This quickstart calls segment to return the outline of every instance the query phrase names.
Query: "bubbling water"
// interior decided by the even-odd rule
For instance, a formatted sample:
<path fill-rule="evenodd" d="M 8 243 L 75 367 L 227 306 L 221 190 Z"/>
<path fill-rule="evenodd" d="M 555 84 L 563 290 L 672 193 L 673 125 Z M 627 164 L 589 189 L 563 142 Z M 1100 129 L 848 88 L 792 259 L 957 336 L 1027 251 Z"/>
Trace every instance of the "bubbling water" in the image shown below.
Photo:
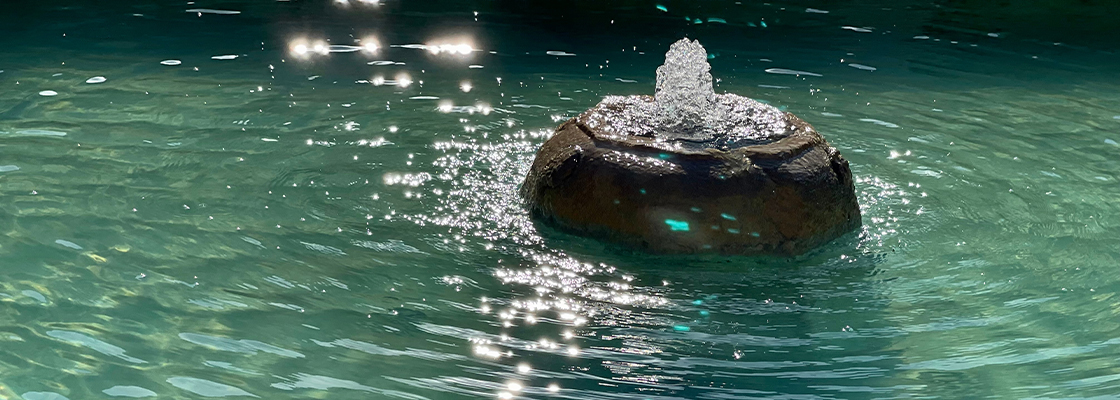
<path fill-rule="evenodd" d="M 698 42 L 685 38 L 673 44 L 667 53 L 665 63 L 657 69 L 657 78 L 654 96 L 608 96 L 589 114 L 588 123 L 594 128 L 615 134 L 650 137 L 663 142 L 674 142 L 691 147 L 732 148 L 775 141 L 789 135 L 789 126 L 784 113 L 776 108 L 751 99 L 733 94 L 715 94 L 706 49 Z"/>
<path fill-rule="evenodd" d="M 654 99 L 656 105 L 660 110 L 659 117 L 661 132 L 679 136 L 690 136 L 703 129 L 707 124 L 706 117 L 713 108 L 716 97 L 713 86 L 706 50 L 696 41 L 682 39 L 672 45 L 666 55 L 665 63 L 656 70 L 657 75 Z"/>

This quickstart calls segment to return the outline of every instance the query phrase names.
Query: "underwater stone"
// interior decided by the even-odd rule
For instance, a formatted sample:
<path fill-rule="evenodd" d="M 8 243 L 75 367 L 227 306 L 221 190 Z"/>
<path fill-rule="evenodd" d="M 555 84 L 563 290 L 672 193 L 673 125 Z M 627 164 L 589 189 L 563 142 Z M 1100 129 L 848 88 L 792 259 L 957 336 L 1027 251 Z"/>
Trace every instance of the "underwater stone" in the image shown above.
<path fill-rule="evenodd" d="M 796 255 L 832 240 L 861 225 L 850 165 L 814 128 L 796 116 L 759 102 L 732 94 L 714 94 L 704 49 L 685 39 L 673 45 L 658 73 L 656 96 L 609 96 L 596 106 L 561 125 L 541 147 L 520 190 L 534 217 L 563 229 L 632 245 L 655 252 Z"/>

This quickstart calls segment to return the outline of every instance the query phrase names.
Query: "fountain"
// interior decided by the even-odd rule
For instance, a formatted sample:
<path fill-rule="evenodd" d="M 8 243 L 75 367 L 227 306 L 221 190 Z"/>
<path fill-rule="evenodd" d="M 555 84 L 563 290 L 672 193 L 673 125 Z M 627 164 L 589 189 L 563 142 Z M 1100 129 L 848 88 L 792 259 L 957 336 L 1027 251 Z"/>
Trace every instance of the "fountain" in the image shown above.
<path fill-rule="evenodd" d="M 596 106 L 559 126 L 555 135 L 542 145 L 520 191 L 534 216 L 563 229 L 625 243 L 656 252 L 796 255 L 832 240 L 861 225 L 849 163 L 808 124 L 794 115 L 739 95 L 714 93 L 706 51 L 698 42 L 682 39 L 670 47 L 664 65 L 658 68 L 655 96 L 607 96 Z"/>

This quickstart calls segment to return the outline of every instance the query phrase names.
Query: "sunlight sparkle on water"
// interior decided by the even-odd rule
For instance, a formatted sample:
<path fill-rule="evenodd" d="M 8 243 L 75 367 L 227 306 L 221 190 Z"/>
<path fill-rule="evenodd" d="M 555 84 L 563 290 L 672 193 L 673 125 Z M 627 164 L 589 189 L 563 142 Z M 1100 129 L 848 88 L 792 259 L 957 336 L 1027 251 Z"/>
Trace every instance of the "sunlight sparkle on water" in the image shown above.
<path fill-rule="evenodd" d="M 399 87 L 406 88 L 411 85 L 413 81 L 412 81 L 411 77 L 407 74 L 402 73 L 397 75 L 395 79 Z"/>
<path fill-rule="evenodd" d="M 438 105 L 438 110 L 443 113 L 450 113 L 454 108 L 454 106 L 452 102 L 448 101 L 443 101 Z"/>
<path fill-rule="evenodd" d="M 380 49 L 380 45 L 376 38 L 368 37 L 361 40 L 363 51 L 370 54 L 375 53 Z"/>
<path fill-rule="evenodd" d="M 306 39 L 298 39 L 291 42 L 289 47 L 292 55 L 298 58 L 306 58 L 315 55 L 325 56 L 331 52 L 330 46 L 324 41 L 320 40 L 310 41 Z"/>
<path fill-rule="evenodd" d="M 424 47 L 430 52 L 435 55 L 443 54 L 464 55 L 468 55 L 477 50 L 470 45 L 463 43 L 457 44 L 441 43 L 439 44 L 429 44 Z"/>

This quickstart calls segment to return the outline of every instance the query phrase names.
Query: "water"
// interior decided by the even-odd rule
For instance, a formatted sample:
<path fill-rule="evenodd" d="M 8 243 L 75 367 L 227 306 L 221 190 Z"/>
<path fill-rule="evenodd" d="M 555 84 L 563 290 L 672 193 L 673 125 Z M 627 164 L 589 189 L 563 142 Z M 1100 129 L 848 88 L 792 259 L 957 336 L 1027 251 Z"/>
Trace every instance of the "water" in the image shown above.
<path fill-rule="evenodd" d="M 602 131 L 625 136 L 645 136 L 670 149 L 685 147 L 703 149 L 711 147 L 725 149 L 772 142 L 790 135 L 792 127 L 787 123 L 786 115 L 776 108 L 733 93 L 715 94 L 707 52 L 699 42 L 685 38 L 673 43 L 665 56 L 665 63 L 656 69 L 655 95 L 606 96 L 603 101 L 591 110 L 587 125 Z"/>
<path fill-rule="evenodd" d="M 711 132 L 711 122 L 719 119 L 721 109 L 713 107 L 716 96 L 713 89 L 710 65 L 707 60 L 707 52 L 698 41 L 691 41 L 686 38 L 672 44 L 666 55 L 664 64 L 657 68 L 656 86 L 654 100 L 657 124 L 644 124 L 646 129 L 655 131 L 662 136 L 690 138 L 698 137 L 707 138 L 729 132 Z"/>
<path fill-rule="evenodd" d="M 55 2 L 7 3 L 0 22 L 0 311 L 0 398 L 37 400 L 151 396 L 162 398 L 611 398 L 1108 398 L 1120 393 L 1119 208 L 1120 92 L 1111 5 L 1058 6 L 1045 2 L 1012 10 L 962 2 L 892 4 L 890 9 L 831 3 L 573 3 L 357 2 Z M 654 257 L 536 227 L 515 194 L 536 149 L 559 123 L 612 95 L 649 94 L 668 45 L 686 36 L 705 44 L 717 93 L 737 93 L 794 113 L 815 126 L 851 162 L 864 218 L 861 231 L 799 259 Z M 370 38 L 379 43 L 376 53 L 362 51 Z M 327 55 L 311 51 L 322 40 Z M 310 51 L 292 53 L 301 40 Z"/>

